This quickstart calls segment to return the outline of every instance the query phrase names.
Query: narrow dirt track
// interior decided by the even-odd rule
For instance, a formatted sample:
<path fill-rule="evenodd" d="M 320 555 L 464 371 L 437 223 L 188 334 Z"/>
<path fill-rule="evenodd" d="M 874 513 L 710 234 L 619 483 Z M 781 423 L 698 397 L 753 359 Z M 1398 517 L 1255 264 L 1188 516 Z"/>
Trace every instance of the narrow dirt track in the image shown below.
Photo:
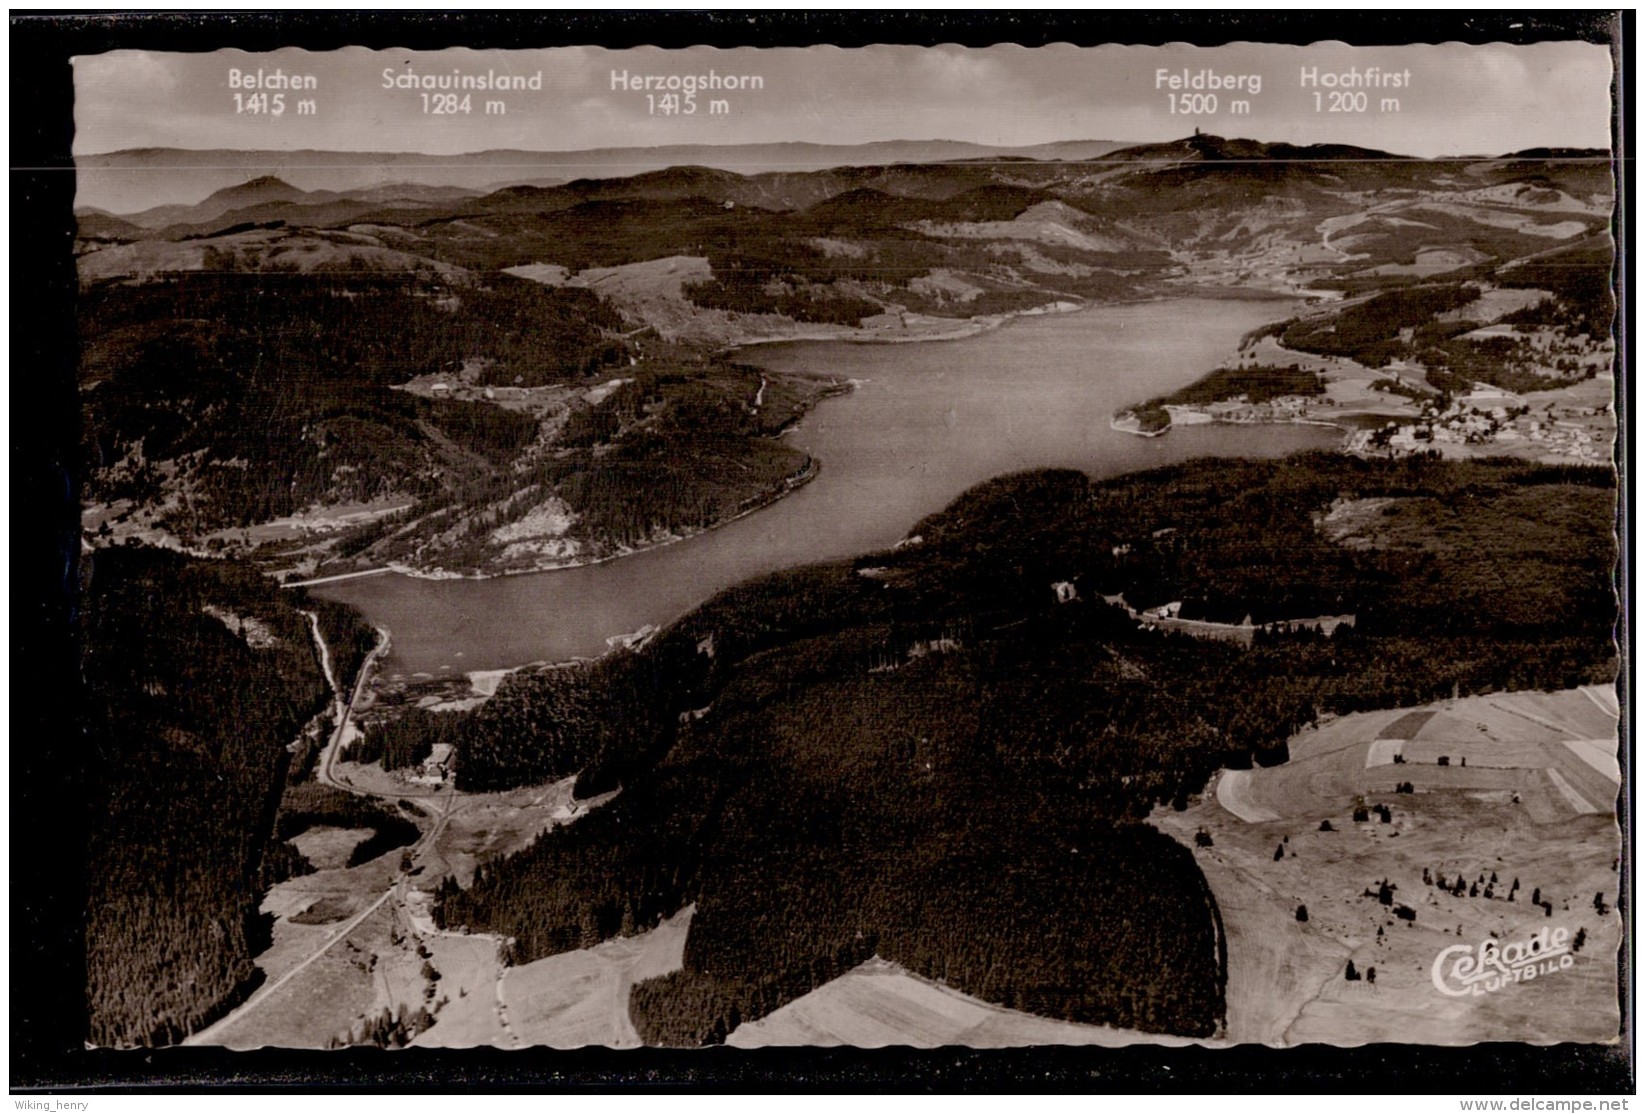
<path fill-rule="evenodd" d="M 379 638 L 377 644 L 362 663 L 354 687 L 345 702 L 341 702 L 337 725 L 316 770 L 316 778 L 322 783 L 358 796 L 379 796 L 335 778 L 333 769 L 354 708 L 370 677 L 371 671 L 377 660 L 388 648 L 390 641 L 389 631 L 379 627 L 377 631 Z M 331 680 L 329 651 L 320 635 L 317 622 L 314 629 L 316 641 L 322 648 L 329 681 Z M 336 688 L 332 680 L 334 693 Z"/>
<path fill-rule="evenodd" d="M 335 779 L 331 769 L 354 707 L 368 680 L 376 660 L 389 646 L 389 633 L 378 627 L 379 642 L 362 663 L 355 685 L 345 701 L 338 694 L 329 648 L 320 632 L 317 614 L 304 612 L 310 619 L 312 635 L 320 654 L 323 671 L 338 703 L 338 721 L 316 771 L 316 779 L 323 783 L 358 796 L 377 796 Z M 241 1005 L 210 1026 L 191 1035 L 182 1042 L 186 1046 L 206 1044 L 258 1007 L 293 978 L 345 939 L 370 916 L 401 891 L 405 882 L 401 878 L 332 934 L 315 950 L 275 980 L 260 987 Z M 444 810 L 438 814 L 435 823 L 408 852 L 415 855 L 431 844 L 449 821 L 453 803 L 448 795 Z"/>

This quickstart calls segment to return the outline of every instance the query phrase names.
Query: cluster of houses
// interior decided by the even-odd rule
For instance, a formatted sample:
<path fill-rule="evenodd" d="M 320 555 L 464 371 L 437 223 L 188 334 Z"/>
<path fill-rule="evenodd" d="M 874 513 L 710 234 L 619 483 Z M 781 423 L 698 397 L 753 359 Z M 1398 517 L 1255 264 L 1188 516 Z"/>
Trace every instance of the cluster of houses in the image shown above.
<path fill-rule="evenodd" d="M 1105 594 L 1099 596 L 1105 603 L 1123 608 L 1140 627 L 1184 633 L 1194 637 L 1216 639 L 1251 645 L 1259 626 L 1248 613 L 1240 623 L 1231 623 L 1181 618 L 1182 601 L 1172 601 L 1139 610 L 1127 602 L 1123 593 Z M 1314 629 L 1328 635 L 1343 625 L 1351 627 L 1356 624 L 1356 615 L 1346 614 L 1274 621 L 1260 626 L 1275 630 Z M 1049 585 L 1054 598 L 1058 604 L 1072 603 L 1079 599 L 1078 587 L 1071 581 L 1056 581 Z M 1114 548 L 1116 556 L 1129 551 L 1127 546 Z M 943 649 L 936 643 L 932 643 L 932 649 Z M 1172 530 L 1156 531 L 1156 536 Z"/>
<path fill-rule="evenodd" d="M 437 787 L 445 784 L 451 773 L 453 746 L 447 743 L 437 743 L 432 746 L 430 754 L 419 768 L 407 780 L 414 785 Z"/>
<path fill-rule="evenodd" d="M 1309 400 L 1299 395 L 1278 396 L 1260 403 L 1252 403 L 1242 394 L 1237 398 L 1190 406 L 1168 404 L 1163 407 L 1174 425 L 1208 424 L 1213 422 L 1252 423 L 1296 420 L 1305 416 Z"/>
<path fill-rule="evenodd" d="M 1603 421 L 1592 420 L 1603 415 L 1590 412 L 1586 417 L 1554 417 L 1550 410 L 1537 415 L 1526 406 L 1494 405 L 1486 409 L 1468 403 L 1473 396 L 1464 396 L 1442 412 L 1429 411 L 1417 420 L 1401 423 L 1391 422 L 1379 429 L 1360 431 L 1350 438 L 1348 450 L 1365 454 L 1403 454 L 1447 445 L 1521 445 L 1534 446 L 1547 456 L 1566 457 L 1579 461 L 1596 462 L 1610 459 L 1612 435 Z"/>

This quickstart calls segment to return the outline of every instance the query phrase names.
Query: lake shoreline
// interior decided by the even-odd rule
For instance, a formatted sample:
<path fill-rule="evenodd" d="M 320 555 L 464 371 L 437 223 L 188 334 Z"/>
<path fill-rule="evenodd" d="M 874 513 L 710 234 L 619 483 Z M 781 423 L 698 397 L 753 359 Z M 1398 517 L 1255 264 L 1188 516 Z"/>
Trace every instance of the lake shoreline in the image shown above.
<path fill-rule="evenodd" d="M 1183 285 L 1166 292 L 1138 296 L 1074 302 L 1059 300 L 1024 309 L 955 320 L 955 327 L 945 331 L 922 334 L 909 331 L 894 335 L 879 334 L 859 327 L 825 327 L 817 333 L 783 336 L 756 336 L 724 342 L 717 350 L 720 354 L 731 356 L 744 349 L 787 344 L 834 343 L 871 346 L 940 343 L 971 339 L 993 332 L 1017 321 L 1080 313 L 1096 309 L 1155 304 L 1192 299 L 1249 303 L 1318 301 L 1318 294 L 1283 292 L 1264 287 L 1206 286 Z"/>
<path fill-rule="evenodd" d="M 1021 318 L 1034 318 L 1079 312 L 1099 306 L 1134 304 L 1157 300 L 1169 300 L 1168 295 L 1150 298 L 1118 299 L 1101 302 L 1078 302 L 1056 301 L 1022 310 L 957 319 L 930 318 L 919 324 L 930 324 L 934 331 L 922 333 L 909 329 L 897 334 L 876 333 L 858 326 L 825 328 L 815 333 L 786 336 L 753 336 L 727 341 L 718 350 L 721 354 L 732 355 L 743 349 L 773 345 L 805 343 L 831 343 L 873 345 L 894 345 L 936 343 L 970 339 L 993 331 Z M 936 325 L 945 320 L 953 320 L 952 328 L 940 329 Z"/>
<path fill-rule="evenodd" d="M 658 544 L 552 569 L 512 569 L 495 576 L 366 576 L 313 589 L 318 595 L 351 605 L 397 632 L 392 671 L 431 677 L 482 669 L 600 657 L 610 636 L 666 623 L 737 583 L 793 567 L 889 549 L 917 522 L 993 476 L 1035 468 L 1076 468 L 1102 478 L 1201 456 L 1271 456 L 1327 446 L 1323 430 L 1289 429 L 1275 437 L 1210 426 L 1163 439 L 1124 436 L 1110 427 L 1116 408 L 1194 382 L 1253 329 L 1285 312 L 1277 300 L 1173 297 L 1085 307 L 1093 312 L 1033 315 L 1011 330 L 994 329 L 960 348 L 827 342 L 759 347 L 745 358 L 768 372 L 819 374 L 861 384 L 788 428 L 796 446 L 818 463 L 812 482 L 770 495 L 716 526 Z"/>
<path fill-rule="evenodd" d="M 1297 417 L 1241 420 L 1209 415 L 1207 421 L 1192 424 L 1242 427 L 1302 425 L 1335 429 L 1347 437 L 1356 432 L 1353 427 L 1339 422 L 1310 417 Z M 1128 411 L 1122 411 L 1114 417 L 1110 424 L 1111 429 L 1142 438 L 1156 438 L 1164 436 L 1177 426 L 1174 421 L 1154 430 L 1145 430 L 1125 424 L 1138 422 L 1135 415 Z"/>
<path fill-rule="evenodd" d="M 875 336 L 857 327 L 834 333 L 826 328 L 815 335 L 751 338 L 730 342 L 716 351 L 729 359 L 746 349 L 787 344 L 830 343 L 869 346 L 931 344 L 971 339 L 1000 330 L 1013 322 L 1079 314 L 1095 309 L 1156 304 L 1199 298 L 1237 302 L 1294 302 L 1298 299 L 1266 288 L 1196 287 L 1141 297 L 1079 302 L 1055 301 L 1023 310 L 969 318 L 950 331 L 925 335 Z M 372 576 L 393 575 L 428 581 L 481 581 L 587 568 L 657 550 L 719 529 L 776 503 L 814 479 L 822 461 L 812 458 L 803 474 L 733 515 L 703 527 L 634 546 L 626 546 L 600 556 L 548 560 L 523 567 L 457 573 L 439 567 L 421 568 L 397 562 L 376 568 L 321 575 L 283 583 L 284 587 L 307 587 Z M 814 404 L 775 436 L 783 436 L 828 399 L 854 391 L 861 382 L 849 380 L 819 396 Z M 1155 432 L 1125 429 L 1112 423 L 1110 428 L 1144 437 L 1158 437 L 1170 428 Z"/>
<path fill-rule="evenodd" d="M 821 461 L 812 456 L 802 472 L 785 481 L 782 487 L 755 498 L 732 515 L 718 520 L 706 526 L 678 533 L 641 545 L 620 547 L 617 551 L 596 557 L 552 561 L 528 567 L 503 569 L 487 572 L 453 572 L 438 568 L 424 570 L 394 562 L 386 566 L 283 583 L 282 587 L 299 588 L 386 575 L 394 575 L 421 581 L 483 581 L 594 567 L 665 548 L 718 530 L 772 505 L 813 481 L 821 470 Z M 818 402 L 851 392 L 847 389 L 828 393 L 820 398 Z"/>

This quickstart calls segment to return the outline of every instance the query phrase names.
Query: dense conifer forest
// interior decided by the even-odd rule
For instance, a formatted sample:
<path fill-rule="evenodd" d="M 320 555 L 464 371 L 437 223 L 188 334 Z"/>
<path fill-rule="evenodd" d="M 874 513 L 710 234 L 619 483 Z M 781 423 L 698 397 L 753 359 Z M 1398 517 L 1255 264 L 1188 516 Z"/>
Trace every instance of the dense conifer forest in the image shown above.
<path fill-rule="evenodd" d="M 1561 375 L 1549 374 L 1547 353 L 1539 353 L 1520 335 L 1473 336 L 1478 323 L 1453 313 L 1480 299 L 1486 284 L 1454 281 L 1389 288 L 1334 312 L 1276 324 L 1270 329 L 1288 349 L 1354 360 L 1369 367 L 1384 367 L 1396 359 L 1419 364 L 1428 383 L 1444 394 L 1464 394 L 1480 381 L 1518 393 L 1548 390 L 1565 385 L 1571 378 L 1592 376 L 1595 365 L 1568 361 Z M 1608 239 L 1590 239 L 1549 252 L 1507 269 L 1476 268 L 1490 285 L 1540 291 L 1550 296 L 1505 316 L 1502 323 L 1516 327 L 1553 326 L 1573 345 L 1582 336 L 1593 342 L 1610 335 L 1615 303 L 1610 287 L 1611 245 Z M 1195 387 L 1215 382 L 1217 372 Z M 1302 388 L 1288 393 L 1310 394 L 1316 391 Z"/>
<path fill-rule="evenodd" d="M 362 763 L 380 763 L 385 770 L 402 769 L 419 765 L 426 759 L 436 744 L 455 744 L 461 741 L 460 718 L 447 713 L 411 708 L 394 717 L 365 725 L 362 736 L 348 748 L 346 755 L 349 760 Z"/>
<path fill-rule="evenodd" d="M 639 930 L 696 901 L 684 971 L 636 988 L 631 1009 L 642 1036 L 668 1043 L 709 1043 L 876 952 L 983 998 L 1071 1019 L 1204 1036 L 1219 1025 L 1223 977 L 1214 946 L 1214 906 L 1187 852 L 1139 822 L 1156 804 L 1184 805 L 1217 767 L 1284 761 L 1286 737 L 1323 713 L 1343 713 L 1505 688 L 1559 687 L 1614 678 L 1614 475 L 1608 470 L 1417 458 L 1378 462 L 1316 452 L 1276 462 L 1204 461 L 1097 482 L 1075 472 L 1031 472 L 984 483 L 910 531 L 921 543 L 850 562 L 790 571 L 725 592 L 639 650 L 578 667 L 516 676 L 468 719 L 459 775 L 464 784 L 496 788 L 581 771 L 578 795 L 624 790 L 581 822 L 481 871 L 466 891 L 448 882 L 439 901 L 443 921 L 514 937 L 520 962 Z M 1180 601 L 1182 616 L 1258 627 L 1248 644 L 1145 629 L 1102 597 L 1122 594 L 1137 609 Z M 1330 635 L 1260 625 L 1338 614 L 1356 617 Z"/>
<path fill-rule="evenodd" d="M 312 644 L 308 612 L 328 645 L 338 691 L 350 691 L 379 636 L 347 608 L 279 591 L 245 567 L 119 544 L 122 532 L 239 552 L 301 576 L 390 563 L 469 573 L 602 557 L 716 525 L 810 479 L 818 462 L 777 436 L 837 383 L 735 364 L 722 348 L 802 322 L 891 328 L 1153 293 L 1322 242 L 1323 220 L 1363 213 L 1340 260 L 1267 275 L 1346 297 L 1260 331 L 1299 353 L 1419 369 L 1443 401 L 1482 382 L 1535 391 L 1598 372 L 1612 317 L 1611 169 L 1592 154 L 1430 163 L 1344 147 L 1300 148 L 1196 134 L 1101 160 L 988 159 L 748 176 L 691 167 L 380 208 L 366 202 L 185 212 L 168 228 L 82 213 L 82 496 L 100 518 L 84 587 L 84 700 L 76 710 L 90 769 L 87 1003 L 93 1044 L 172 1044 L 249 994 L 271 922 L 257 908 L 270 883 L 313 868 L 288 840 L 318 825 L 371 830 L 349 866 L 414 842 L 420 813 L 312 782 L 330 694 Z M 437 919 L 510 938 L 515 963 L 640 932 L 694 903 L 682 970 L 634 986 L 629 1015 L 649 1044 L 707 1045 L 876 954 L 989 1001 L 1069 1020 L 1209 1037 L 1223 1025 L 1226 962 L 1216 904 L 1189 851 L 1146 823 L 1154 808 L 1184 808 L 1217 768 L 1286 762 L 1288 737 L 1318 717 L 1495 690 L 1609 681 L 1616 673 L 1616 478 L 1610 470 L 1417 457 L 1376 461 L 1315 452 L 1280 461 L 1207 460 L 1097 482 L 1075 471 L 1036 471 L 985 482 L 914 527 L 895 550 L 770 575 L 719 594 L 633 652 L 512 675 L 474 712 L 409 712 L 368 726 L 349 756 L 402 770 L 449 742 L 463 790 L 502 790 L 576 774 L 577 797 L 617 796 L 437 894 Z M 1322 377 L 1284 359 L 1224 369 L 1137 410 L 1143 432 L 1166 426 L 1163 404 L 1321 394 Z M 331 537 L 263 541 L 250 528 L 302 510 L 364 503 L 387 513 Z M 336 1042 L 404 1045 L 432 1022 L 424 1007 L 365 1016 Z M 1506 288 L 1551 294 L 1494 317 L 1485 333 L 1469 308 Z M 1514 204 L 1463 195 L 1510 185 L 1520 214 L 1569 216 L 1539 229 L 1500 219 Z M 1435 273 L 1418 256 L 1438 248 L 1461 264 Z M 546 269 L 541 285 L 499 271 L 522 263 Z M 1405 219 L 1364 200 L 1397 190 Z"/>
<path fill-rule="evenodd" d="M 365 623 L 359 614 L 346 605 L 304 594 L 301 609 L 314 614 L 331 656 L 334 680 L 340 692 L 346 694 L 353 690 L 365 661 L 378 642 L 378 633 Z"/>
<path fill-rule="evenodd" d="M 351 851 L 346 866 L 359 865 L 392 850 L 415 842 L 421 832 L 411 820 L 376 801 L 325 785 L 309 783 L 288 786 L 281 800 L 274 826 L 274 839 L 282 843 L 314 827 L 324 826 L 345 829 L 370 829 L 371 834 Z M 299 868 L 296 873 L 307 872 Z"/>
<path fill-rule="evenodd" d="M 258 976 L 251 957 L 266 945 L 267 926 L 257 912 L 268 873 L 302 869 L 298 863 L 264 860 L 290 756 L 285 748 L 330 698 L 299 600 L 249 569 L 151 548 L 117 546 L 87 557 L 83 601 L 83 697 L 76 713 L 88 748 L 87 1001 L 92 1043 L 114 1047 L 172 1043 L 207 1024 L 250 990 Z M 342 609 L 326 609 L 324 623 L 342 648 L 372 633 Z"/>
<path fill-rule="evenodd" d="M 153 500 L 160 481 L 153 462 L 178 459 L 191 475 L 188 499 L 171 513 L 184 533 L 265 521 L 320 500 L 365 500 L 392 494 L 428 495 L 449 486 L 450 477 L 504 464 L 535 436 L 538 422 L 530 415 L 482 403 L 421 398 L 389 388 L 424 375 L 454 375 L 472 364 L 484 380 L 528 386 L 585 379 L 626 356 L 624 345 L 609 336 L 622 325 L 615 312 L 586 290 L 549 288 L 505 275 L 492 276 L 488 285 L 462 285 L 420 274 L 242 273 L 181 274 L 142 284 L 104 283 L 83 291 L 81 304 L 87 469 L 100 480 L 94 497 Z"/>

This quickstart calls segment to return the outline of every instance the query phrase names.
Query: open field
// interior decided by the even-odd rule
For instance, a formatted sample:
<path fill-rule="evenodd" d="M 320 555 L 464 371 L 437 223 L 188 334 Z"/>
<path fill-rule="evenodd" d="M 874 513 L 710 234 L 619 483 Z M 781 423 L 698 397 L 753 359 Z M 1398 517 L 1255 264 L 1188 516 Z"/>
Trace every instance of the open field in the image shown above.
<path fill-rule="evenodd" d="M 572 1048 L 594 1045 L 619 1048 L 636 1047 L 640 1043 L 628 1015 L 629 991 L 635 983 L 680 969 L 686 938 L 694 908 L 689 906 L 647 933 L 604 941 L 596 947 L 558 954 L 507 971 L 499 986 L 499 1002 L 504 1002 L 510 1029 L 524 1045 Z"/>
<path fill-rule="evenodd" d="M 505 972 L 499 961 L 497 939 L 484 935 L 432 934 L 424 939 L 432 965 L 440 974 L 438 995 L 445 1000 L 436 1017 L 436 1023 L 413 1042 L 416 1046 L 465 1048 L 479 1046 L 511 1047 L 515 1044 L 500 1017 L 496 992 L 498 980 Z"/>
<path fill-rule="evenodd" d="M 928 1048 L 956 1045 L 978 1048 L 1000 1048 L 1042 1045 L 1077 1045 L 1122 1046 L 1144 1041 L 1167 1045 L 1182 1045 L 1196 1042 L 1114 1028 L 1057 1021 L 997 1006 L 912 974 L 896 964 L 876 957 L 761 1019 L 743 1024 L 729 1035 L 727 1044 L 742 1048 L 785 1046 L 917 1047 Z"/>
<path fill-rule="evenodd" d="M 736 314 L 695 304 L 684 294 L 685 285 L 710 280 L 714 275 L 707 257 L 678 255 L 609 267 L 594 267 L 572 274 L 555 265 L 531 264 L 507 269 L 508 273 L 552 286 L 565 285 L 584 287 L 605 298 L 630 320 L 655 330 L 660 337 L 675 341 L 727 346 L 798 340 L 861 340 L 906 341 L 952 339 L 970 335 L 1000 325 L 1018 313 L 983 314 L 968 318 L 939 317 L 912 312 L 876 314 L 860 326 L 797 321 L 774 314 Z M 1060 308 L 1075 308 L 1071 302 Z"/>
<path fill-rule="evenodd" d="M 1184 813 L 1156 812 L 1153 822 L 1191 847 L 1202 829 L 1214 843 L 1194 852 L 1217 898 L 1229 943 L 1228 1042 L 1285 1046 L 1315 1042 L 1351 1045 L 1378 1041 L 1465 1044 L 1483 1040 L 1600 1041 L 1614 1038 L 1619 1026 L 1615 980 L 1622 925 L 1613 908 L 1601 917 L 1591 902 L 1596 892 L 1615 902 L 1620 835 L 1611 811 L 1618 785 L 1614 692 L 1583 688 L 1562 693 L 1510 693 L 1445 702 L 1439 706 L 1341 717 L 1291 739 L 1291 761 L 1270 769 L 1229 770 Z M 801 1045 L 1006 1047 L 1035 1044 L 1124 1045 L 1158 1037 L 1109 1028 L 1068 1024 L 996 1007 L 876 959 L 733 1033 L 727 1043 L 741 1047 Z M 1445 948 L 1492 938 L 1507 943 L 1549 926 L 1586 931 L 1586 942 L 1569 971 L 1479 997 L 1447 998 L 1432 984 L 1433 961 Z M 1431 876 L 1500 879 L 1491 896 L 1454 896 L 1422 881 L 1425 867 Z M 1354 823 L 1352 810 L 1359 804 L 1389 804 L 1392 820 Z M 1374 968 L 1375 982 L 1343 978 L 1350 959 L 1362 974 Z M 1394 903 L 1383 905 L 1376 892 L 1385 878 L 1393 888 Z M 1530 902 L 1533 889 L 1553 907 L 1551 915 Z M 1395 914 L 1395 904 L 1415 910 L 1410 922 Z M 1394 792 L 1406 780 L 1414 793 Z"/>
<path fill-rule="evenodd" d="M 321 825 L 307 830 L 291 839 L 291 843 L 312 865 L 321 870 L 341 868 L 347 864 L 349 857 L 356 847 L 374 834 L 370 828 L 347 829 Z"/>
<path fill-rule="evenodd" d="M 1616 1033 L 1615 958 L 1623 927 L 1613 908 L 1600 915 L 1592 897 L 1614 905 L 1619 834 L 1611 811 L 1617 788 L 1614 692 L 1592 688 L 1558 693 L 1507 693 L 1334 719 L 1292 738 L 1290 762 L 1268 769 L 1228 771 L 1185 812 L 1158 811 L 1153 822 L 1189 846 L 1202 829 L 1213 842 L 1194 851 L 1219 903 L 1229 942 L 1228 1041 L 1266 1044 L 1606 1040 Z M 259 961 L 275 989 L 213 1036 L 230 1047 L 314 1047 L 348 1032 L 378 1011 L 427 1006 L 437 1019 L 414 1043 L 429 1047 L 636 1046 L 627 1000 L 634 983 L 679 968 L 692 911 L 689 907 L 654 930 L 512 968 L 501 967 L 496 937 L 439 932 L 427 918 L 427 886 L 581 815 L 563 782 L 512 793 L 456 798 L 421 821 L 441 826 L 403 875 L 395 853 L 351 869 L 324 869 L 275 887 L 263 909 L 277 916 L 273 946 Z M 731 1035 L 731 1045 L 974 1046 L 1123 1045 L 1160 1038 L 1124 1030 L 1064 1023 L 996 1007 L 876 959 Z M 1584 932 L 1585 944 L 1568 970 L 1484 996 L 1447 998 L 1431 982 L 1434 959 L 1449 946 L 1519 940 L 1546 926 Z M 1481 887 L 1460 895 L 1423 882 L 1424 872 Z M 1390 807 L 1390 821 L 1352 819 L 1358 805 Z M 1348 961 L 1375 981 L 1344 979 Z M 316 832 L 323 845 L 344 833 Z M 1394 898 L 1378 900 L 1383 880 Z"/>
<path fill-rule="evenodd" d="M 350 930 L 345 926 L 307 926 L 305 947 L 319 948 L 345 932 L 344 936 L 268 995 L 252 1009 L 242 1013 L 213 1035 L 211 1042 L 238 1049 L 269 1047 L 311 1048 L 324 1046 L 329 1038 L 346 1033 L 355 1023 L 380 1008 L 388 964 L 390 928 L 395 914 L 386 902 L 374 908 L 364 920 Z M 275 950 L 258 958 L 261 965 L 272 973 L 274 952 L 289 958 L 294 948 L 281 946 L 280 930 L 277 926 Z"/>
<path fill-rule="evenodd" d="M 1620 832 L 1613 814 L 1617 790 L 1615 692 L 1587 688 L 1553 693 L 1503 693 L 1332 719 L 1291 739 L 1289 762 L 1272 768 L 1221 772 L 1216 785 L 1182 812 L 1157 809 L 1151 821 L 1192 848 L 1218 901 L 1228 939 L 1228 1040 L 1286 1046 L 1314 1042 L 1352 1045 L 1380 1041 L 1456 1044 L 1501 1040 L 1542 1043 L 1610 1041 L 1620 1029 L 1615 977 L 1624 928 L 1615 910 Z M 1444 949 L 1490 939 L 1509 945 L 1545 928 L 1586 934 L 1570 968 L 1483 994 L 1452 998 L 1438 991 L 1431 972 Z M 1345 978 L 1350 960 L 1362 976 L 1375 968 L 1375 980 Z M 1431 882 L 1466 882 L 1462 895 Z M 1354 808 L 1369 806 L 1368 820 L 1354 821 Z M 1211 837 L 1211 847 L 1195 846 L 1201 830 Z M 1602 915 L 1593 902 L 1598 893 L 1608 908 Z M 1389 807 L 1388 823 L 1374 810 Z"/>
<path fill-rule="evenodd" d="M 462 807 L 454 811 L 441 837 L 419 862 L 426 866 L 426 883 L 421 876 L 418 884 L 432 887 L 439 878 L 450 873 L 461 885 L 468 886 L 479 863 L 515 852 L 552 826 L 573 822 L 607 800 L 611 795 L 575 802 L 572 797 L 573 777 L 549 784 L 501 793 L 461 796 Z"/>
<path fill-rule="evenodd" d="M 274 918 L 272 946 L 257 958 L 267 990 L 201 1040 L 236 1048 L 324 1046 L 331 1038 L 346 1039 L 353 1027 L 384 1010 L 428 1008 L 436 1022 L 415 1043 L 439 1047 L 514 1044 L 497 1008 L 499 979 L 505 974 L 495 937 L 440 932 L 428 917 L 429 891 L 449 872 L 467 884 L 478 861 L 515 850 L 553 825 L 577 819 L 600 801 L 571 803 L 571 779 L 508 793 L 421 797 L 414 817 L 426 835 L 413 849 L 397 849 L 351 869 L 340 867 L 359 832 L 316 827 L 293 841 L 327 867 L 274 886 L 261 908 Z M 616 942 L 636 951 L 631 967 L 642 960 L 655 967 L 655 951 L 631 941 Z M 624 1025 L 629 976 L 619 981 Z M 685 937 L 680 927 L 674 962 Z M 393 798 L 398 790 L 388 785 L 382 795 Z M 642 964 L 640 978 L 657 972 Z"/>

